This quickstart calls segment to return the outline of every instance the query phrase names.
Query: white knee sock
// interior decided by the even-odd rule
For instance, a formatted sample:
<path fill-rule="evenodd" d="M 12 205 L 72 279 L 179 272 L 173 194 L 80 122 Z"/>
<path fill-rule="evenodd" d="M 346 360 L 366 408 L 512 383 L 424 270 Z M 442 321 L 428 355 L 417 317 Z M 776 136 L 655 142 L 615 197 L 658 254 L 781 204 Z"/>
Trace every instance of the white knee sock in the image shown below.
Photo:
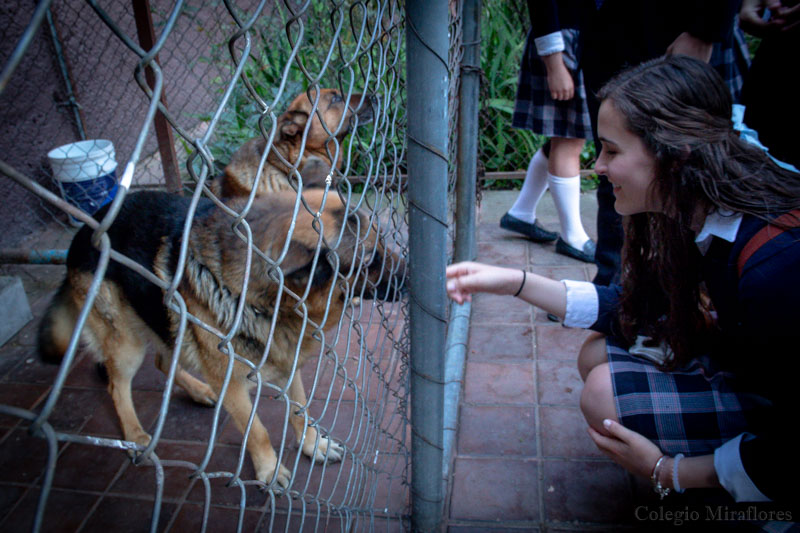
<path fill-rule="evenodd" d="M 582 225 L 580 213 L 580 177 L 576 176 L 567 178 L 554 176 L 549 173 L 547 180 L 559 217 L 562 239 L 575 248 L 581 249 L 589 239 Z"/>
<path fill-rule="evenodd" d="M 530 161 L 522 188 L 514 204 L 509 211 L 509 214 L 521 220 L 532 224 L 536 218 L 536 208 L 548 185 L 548 175 L 547 170 L 548 160 L 540 148 L 534 155 Z"/>

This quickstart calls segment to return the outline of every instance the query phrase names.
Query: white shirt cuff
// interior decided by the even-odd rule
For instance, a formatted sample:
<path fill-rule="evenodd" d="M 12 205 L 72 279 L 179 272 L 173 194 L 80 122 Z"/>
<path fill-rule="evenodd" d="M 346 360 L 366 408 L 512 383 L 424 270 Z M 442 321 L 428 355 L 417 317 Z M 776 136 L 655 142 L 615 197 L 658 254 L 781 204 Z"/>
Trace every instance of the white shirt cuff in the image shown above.
<path fill-rule="evenodd" d="M 752 435 L 744 433 L 727 442 L 714 451 L 714 466 L 721 484 L 734 498 L 738 502 L 772 501 L 757 488 L 744 469 L 740 454 L 740 444 L 743 438 Z"/>
<path fill-rule="evenodd" d="M 545 56 L 564 51 L 565 47 L 564 41 L 560 31 L 539 37 L 534 40 L 538 55 L 541 56 Z"/>
<path fill-rule="evenodd" d="M 566 311 L 563 323 L 566 327 L 587 328 L 597 321 L 599 310 L 599 300 L 595 286 L 589 282 L 569 280 L 561 280 L 566 289 Z"/>

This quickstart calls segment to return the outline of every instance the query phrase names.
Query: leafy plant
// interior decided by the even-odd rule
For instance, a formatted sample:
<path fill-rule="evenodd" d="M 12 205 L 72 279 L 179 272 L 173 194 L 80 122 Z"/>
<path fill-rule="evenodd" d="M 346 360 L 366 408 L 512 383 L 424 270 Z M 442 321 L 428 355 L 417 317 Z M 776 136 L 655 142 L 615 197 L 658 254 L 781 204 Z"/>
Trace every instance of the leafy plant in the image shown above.
<path fill-rule="evenodd" d="M 380 38 L 381 45 L 364 50 L 364 37 L 356 34 L 365 13 L 358 10 L 343 8 L 332 9 L 327 0 L 311 0 L 297 19 L 280 1 L 273 4 L 271 16 L 263 16 L 252 34 L 252 46 L 243 71 L 253 90 L 277 118 L 296 94 L 306 90 L 317 78 L 321 87 L 347 87 L 354 78 L 356 86 L 372 84 L 374 91 L 401 95 L 382 102 L 383 121 L 397 122 L 400 127 L 382 125 L 379 131 L 387 137 L 375 139 L 372 133 L 377 124 L 363 128 L 349 136 L 342 149 L 352 154 L 349 171 L 351 175 L 375 174 L 383 158 L 397 158 L 400 169 L 404 171 L 404 131 L 405 41 L 401 28 Z M 528 27 L 527 7 L 522 0 L 485 2 L 482 15 L 481 64 L 482 68 L 481 107 L 479 122 L 479 159 L 486 172 L 525 170 L 531 156 L 546 141 L 546 137 L 511 127 L 521 59 Z M 268 134 L 273 122 L 239 79 L 216 127 L 210 149 L 218 165 L 223 167 L 236 149 L 249 139 L 260 134 L 260 124 Z M 202 59 L 223 68 L 223 74 L 211 80 L 221 97 L 235 72 L 226 41 L 213 46 L 210 56 Z M 519 188 L 523 180 L 488 180 L 483 183 L 484 188 Z M 594 146 L 589 142 L 584 148 L 581 159 L 583 168 L 590 167 L 595 157 Z M 382 78 L 376 83 L 374 68 L 388 61 Z M 592 188 L 596 178 L 583 180 L 584 188 Z M 384 43 L 393 49 L 380 58 Z M 276 98 L 285 76 L 286 82 L 278 100 Z M 294 57 L 291 44 L 300 42 Z M 357 60 L 344 67 L 344 63 L 357 56 Z M 369 69 L 373 69 L 371 80 L 366 78 Z M 236 45 L 242 54 L 242 40 Z M 210 120 L 211 114 L 199 118 Z"/>
<path fill-rule="evenodd" d="M 218 165 L 224 167 L 234 152 L 246 141 L 263 133 L 268 136 L 275 120 L 287 108 L 292 98 L 317 83 L 321 87 L 341 88 L 345 92 L 351 84 L 356 92 L 375 92 L 377 87 L 389 93 L 401 93 L 404 85 L 405 65 L 404 38 L 396 27 L 399 21 L 389 24 L 386 19 L 396 15 L 383 13 L 383 20 L 377 20 L 363 9 L 333 6 L 326 0 L 312 0 L 304 6 L 304 11 L 292 14 L 282 2 L 274 2 L 270 16 L 262 16 L 251 33 L 252 43 L 242 74 L 263 104 L 259 103 L 241 79 L 236 82 L 229 100 L 222 112 L 209 148 Z M 367 154 L 378 152 L 387 145 L 403 146 L 402 131 L 391 127 L 391 136 L 374 138 L 370 131 L 378 125 L 361 127 L 348 137 L 341 149 L 344 154 L 351 153 L 349 175 L 366 175 L 370 164 L 376 164 Z M 203 59 L 225 69 L 227 76 L 220 76 L 211 80 L 220 96 L 226 91 L 237 66 L 230 58 L 227 41 L 213 46 L 211 56 Z M 382 113 L 394 118 L 397 106 L 405 105 L 402 98 L 393 98 L 383 104 Z M 368 44 L 376 24 L 386 33 L 380 35 L 381 46 Z M 239 57 L 243 52 L 244 38 L 237 43 Z M 199 118 L 210 121 L 211 114 Z M 378 77 L 377 65 L 383 70 Z M 270 107 L 266 112 L 263 103 Z"/>
<path fill-rule="evenodd" d="M 525 3 L 514 1 L 510 2 L 494 2 L 483 9 L 481 21 L 481 63 L 483 74 L 482 78 L 481 97 L 483 104 L 479 119 L 480 123 L 479 152 L 481 161 L 486 171 L 502 171 L 524 169 L 533 153 L 545 142 L 546 138 L 525 130 L 518 130 L 511 128 L 521 58 L 524 49 L 525 29 L 519 21 L 520 13 L 525 13 Z M 495 183 L 487 182 L 487 187 L 495 186 Z"/>

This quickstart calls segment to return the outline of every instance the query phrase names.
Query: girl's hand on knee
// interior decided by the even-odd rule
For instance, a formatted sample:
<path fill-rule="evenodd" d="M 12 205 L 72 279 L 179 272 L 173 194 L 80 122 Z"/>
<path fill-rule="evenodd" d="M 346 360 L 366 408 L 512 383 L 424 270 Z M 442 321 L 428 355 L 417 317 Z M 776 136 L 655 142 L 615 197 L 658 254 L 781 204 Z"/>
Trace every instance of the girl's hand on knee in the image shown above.
<path fill-rule="evenodd" d="M 472 262 L 463 262 L 448 266 L 446 270 L 446 289 L 449 297 L 460 304 L 471 300 L 471 295 L 475 293 L 513 294 L 522 281 L 522 274 L 520 270 L 510 269 Z"/>
<path fill-rule="evenodd" d="M 646 478 L 650 476 L 657 461 L 663 455 L 660 449 L 651 441 L 642 435 L 624 427 L 620 423 L 606 419 L 603 426 L 610 436 L 603 435 L 592 428 L 588 428 L 589 435 L 600 450 L 606 455 L 627 470 L 635 474 Z"/>

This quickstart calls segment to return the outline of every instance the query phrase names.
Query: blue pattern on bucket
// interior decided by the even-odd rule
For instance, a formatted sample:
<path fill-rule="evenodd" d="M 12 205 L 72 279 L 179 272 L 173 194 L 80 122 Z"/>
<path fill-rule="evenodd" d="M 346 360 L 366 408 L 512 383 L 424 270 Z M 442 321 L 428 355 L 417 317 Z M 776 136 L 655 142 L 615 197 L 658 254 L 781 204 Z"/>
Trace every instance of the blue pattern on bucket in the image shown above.
<path fill-rule="evenodd" d="M 63 191 L 65 198 L 73 205 L 79 208 L 88 214 L 92 215 L 103 206 L 112 201 L 116 194 L 118 187 L 115 170 L 97 178 L 73 182 L 61 182 L 60 185 Z"/>

